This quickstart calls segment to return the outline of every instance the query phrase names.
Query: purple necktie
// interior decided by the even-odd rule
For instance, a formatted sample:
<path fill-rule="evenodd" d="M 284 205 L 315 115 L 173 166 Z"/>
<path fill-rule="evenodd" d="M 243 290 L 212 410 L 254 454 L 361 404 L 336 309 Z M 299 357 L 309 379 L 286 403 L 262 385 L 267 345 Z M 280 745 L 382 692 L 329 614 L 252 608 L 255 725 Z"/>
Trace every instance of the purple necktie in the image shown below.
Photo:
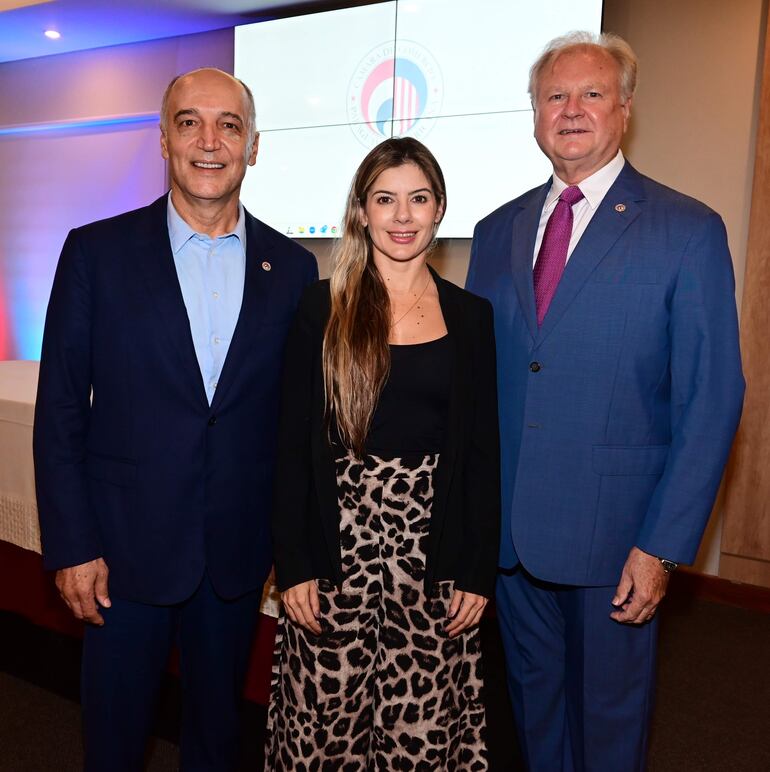
<path fill-rule="evenodd" d="M 546 225 L 540 250 L 534 267 L 533 276 L 538 327 L 542 324 L 565 267 L 568 248 L 572 233 L 573 219 L 572 206 L 583 198 L 583 194 L 577 186 L 570 186 L 563 191 Z"/>

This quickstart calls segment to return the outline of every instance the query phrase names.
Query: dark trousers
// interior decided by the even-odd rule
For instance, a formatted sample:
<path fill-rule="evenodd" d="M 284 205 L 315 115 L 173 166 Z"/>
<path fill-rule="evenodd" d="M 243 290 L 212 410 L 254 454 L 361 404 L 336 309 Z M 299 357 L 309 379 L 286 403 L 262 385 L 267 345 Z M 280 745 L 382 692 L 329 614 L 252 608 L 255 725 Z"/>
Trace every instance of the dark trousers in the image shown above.
<path fill-rule="evenodd" d="M 86 772 L 137 772 L 142 769 L 146 743 L 151 727 L 161 678 L 174 642 L 179 645 L 183 708 L 180 748 L 182 772 L 230 772 L 237 762 L 240 718 L 241 695 L 259 604 L 259 595 L 256 591 L 234 600 L 222 600 L 215 592 L 206 575 L 196 591 L 186 602 L 173 606 L 154 606 L 111 597 L 112 608 L 102 610 L 105 621 L 104 627 L 87 626 L 84 639 L 81 684 Z"/>
<path fill-rule="evenodd" d="M 657 638 L 657 619 L 641 626 L 620 625 L 609 618 L 615 587 L 574 587 L 550 584 L 531 577 L 520 566 L 512 572 L 500 573 L 497 590 L 497 612 L 506 655 L 508 684 L 525 762 L 530 772 L 635 772 L 645 769 L 648 734 L 654 686 Z"/>

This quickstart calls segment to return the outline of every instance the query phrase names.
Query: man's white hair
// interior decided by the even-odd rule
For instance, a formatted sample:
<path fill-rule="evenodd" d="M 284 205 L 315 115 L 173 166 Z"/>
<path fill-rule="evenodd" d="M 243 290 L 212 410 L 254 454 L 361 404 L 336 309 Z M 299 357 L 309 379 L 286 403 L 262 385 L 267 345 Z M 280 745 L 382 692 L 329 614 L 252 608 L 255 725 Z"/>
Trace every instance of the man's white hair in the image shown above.
<path fill-rule="evenodd" d="M 619 68 L 619 82 L 621 98 L 624 103 L 632 98 L 636 89 L 638 60 L 630 45 L 621 37 L 612 33 L 595 34 L 587 31 L 574 31 L 550 41 L 530 69 L 528 90 L 533 104 L 536 100 L 538 83 L 545 69 L 553 64 L 558 57 L 567 52 L 595 48 L 606 52 L 615 60 Z"/>

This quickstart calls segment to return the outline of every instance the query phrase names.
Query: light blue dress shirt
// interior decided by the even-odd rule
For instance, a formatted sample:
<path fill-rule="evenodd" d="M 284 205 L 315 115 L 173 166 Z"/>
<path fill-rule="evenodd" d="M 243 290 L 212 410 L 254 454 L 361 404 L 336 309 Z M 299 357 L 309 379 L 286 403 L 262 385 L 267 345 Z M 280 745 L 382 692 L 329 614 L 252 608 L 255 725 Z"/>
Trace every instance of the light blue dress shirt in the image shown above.
<path fill-rule="evenodd" d="M 167 212 L 168 229 L 174 262 L 189 320 L 196 355 L 209 404 L 211 404 L 239 316 L 244 290 L 246 237 L 244 208 L 239 204 L 239 219 L 233 231 L 215 238 L 194 231 L 175 210 L 169 193 Z"/>

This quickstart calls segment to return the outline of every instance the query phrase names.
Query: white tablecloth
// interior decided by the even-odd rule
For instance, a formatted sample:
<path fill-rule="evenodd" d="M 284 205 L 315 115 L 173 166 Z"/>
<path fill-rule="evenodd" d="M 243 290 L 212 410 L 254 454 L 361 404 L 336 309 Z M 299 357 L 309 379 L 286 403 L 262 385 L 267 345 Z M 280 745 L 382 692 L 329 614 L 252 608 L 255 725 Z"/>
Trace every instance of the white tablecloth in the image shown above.
<path fill-rule="evenodd" d="M 0 539 L 28 550 L 41 552 L 34 482 L 34 472 L 32 454 L 32 430 L 39 365 L 38 361 L 0 361 Z"/>

